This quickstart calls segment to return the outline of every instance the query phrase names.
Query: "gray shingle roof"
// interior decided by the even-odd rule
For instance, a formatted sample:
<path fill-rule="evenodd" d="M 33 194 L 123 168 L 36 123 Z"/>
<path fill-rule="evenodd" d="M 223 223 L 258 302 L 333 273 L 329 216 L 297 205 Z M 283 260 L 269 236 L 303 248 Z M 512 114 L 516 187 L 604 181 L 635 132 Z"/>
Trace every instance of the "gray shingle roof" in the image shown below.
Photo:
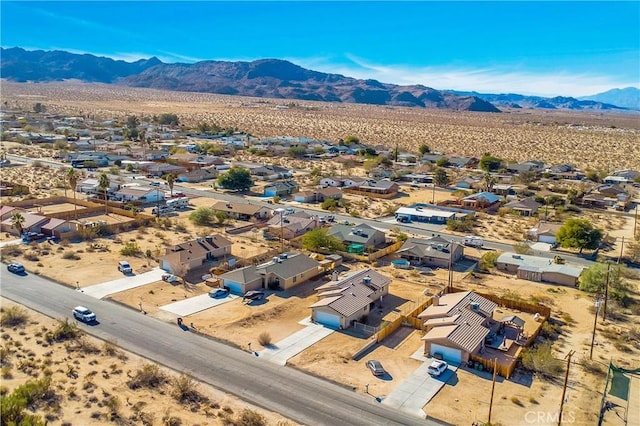
<path fill-rule="evenodd" d="M 397 252 L 397 254 L 402 255 L 404 254 L 420 258 L 427 257 L 449 259 L 451 255 L 450 251 L 451 249 L 451 243 L 448 241 L 440 237 L 434 237 L 429 239 L 409 238 Z"/>

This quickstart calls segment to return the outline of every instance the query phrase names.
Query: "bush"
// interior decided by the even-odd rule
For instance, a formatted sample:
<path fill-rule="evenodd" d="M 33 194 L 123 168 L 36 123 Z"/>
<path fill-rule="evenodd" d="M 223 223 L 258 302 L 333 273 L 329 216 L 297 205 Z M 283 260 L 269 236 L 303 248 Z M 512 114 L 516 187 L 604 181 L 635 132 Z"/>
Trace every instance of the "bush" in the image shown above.
<path fill-rule="evenodd" d="M 551 344 L 550 342 L 545 342 L 524 350 L 522 357 L 522 362 L 524 367 L 529 370 L 540 374 L 544 377 L 551 378 L 556 378 L 564 371 L 563 363 L 552 355 Z"/>
<path fill-rule="evenodd" d="M 189 220 L 193 222 L 194 224 L 199 225 L 209 225 L 213 220 L 215 216 L 215 212 L 212 208 L 204 207 L 199 207 L 189 215 Z"/>
<path fill-rule="evenodd" d="M 264 347 L 268 346 L 271 344 L 272 340 L 271 335 L 267 332 L 266 331 L 261 333 L 260 334 L 258 337 L 258 342 Z"/>
<path fill-rule="evenodd" d="M 120 250 L 120 254 L 124 256 L 136 256 L 142 254 L 142 249 L 138 246 L 137 242 L 129 242 L 125 244 L 125 246 Z"/>
<path fill-rule="evenodd" d="M 266 418 L 261 414 L 254 410 L 248 409 L 244 409 L 239 415 L 234 424 L 236 426 L 267 426 Z"/>
<path fill-rule="evenodd" d="M 473 218 L 467 217 L 462 220 L 448 219 L 446 225 L 448 230 L 460 232 L 469 232 L 473 230 L 473 224 L 474 226 Z"/>
<path fill-rule="evenodd" d="M 478 264 L 478 270 L 485 272 L 489 272 L 491 268 L 496 267 L 497 263 L 497 258 L 499 257 L 499 253 L 494 251 L 490 251 L 483 254 Z"/>
<path fill-rule="evenodd" d="M 64 259 L 71 260 L 79 260 L 81 257 L 76 253 L 72 251 L 67 251 L 63 254 L 62 258 Z"/>
<path fill-rule="evenodd" d="M 8 327 L 13 327 L 22 326 L 26 324 L 29 318 L 27 311 L 22 308 L 18 306 L 12 306 L 2 311 L 0 318 L 0 325 Z"/>
<path fill-rule="evenodd" d="M 74 339 L 80 336 L 81 332 L 78 327 L 76 323 L 71 323 L 67 318 L 63 321 L 58 321 L 58 326 L 52 331 L 47 332 L 45 337 L 48 343 L 55 342 L 59 342 L 67 340 Z"/>
<path fill-rule="evenodd" d="M 172 391 L 171 393 L 174 398 L 181 403 L 198 403 L 206 401 L 206 397 L 199 393 L 197 389 L 198 384 L 189 374 L 183 374 L 172 381 Z"/>
<path fill-rule="evenodd" d="M 132 389 L 136 389 L 144 387 L 147 388 L 158 388 L 163 386 L 168 380 L 166 375 L 156 364 L 146 364 L 136 372 L 132 378 L 126 384 Z"/>

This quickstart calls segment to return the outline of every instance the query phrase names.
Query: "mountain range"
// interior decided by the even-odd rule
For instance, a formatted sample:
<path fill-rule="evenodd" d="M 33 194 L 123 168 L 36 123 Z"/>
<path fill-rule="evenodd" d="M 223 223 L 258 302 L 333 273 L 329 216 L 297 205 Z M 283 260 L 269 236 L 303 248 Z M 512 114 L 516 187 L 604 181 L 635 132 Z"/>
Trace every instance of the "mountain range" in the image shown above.
<path fill-rule="evenodd" d="M 581 100 L 592 100 L 612 104 L 618 106 L 636 110 L 640 110 L 640 89 L 633 87 L 627 87 L 622 89 L 617 88 L 601 93 L 584 97 L 580 97 Z"/>
<path fill-rule="evenodd" d="M 30 81 L 35 82 L 60 81 L 70 79 L 135 87 L 273 98 L 432 108 L 464 111 L 501 112 L 496 106 L 519 108 L 551 108 L 601 110 L 624 110 L 619 107 L 596 100 L 581 100 L 566 97 L 546 98 L 512 94 L 498 95 L 439 90 L 421 85 L 403 86 L 353 78 L 337 74 L 329 74 L 306 69 L 287 61 L 276 59 L 263 59 L 250 62 L 202 61 L 190 64 L 179 63 L 171 64 L 164 63 L 155 57 L 149 59 L 130 62 L 86 54 L 76 54 L 64 51 L 27 50 L 16 47 L 6 49 L 0 47 L 0 74 L 3 79 L 20 82 Z"/>

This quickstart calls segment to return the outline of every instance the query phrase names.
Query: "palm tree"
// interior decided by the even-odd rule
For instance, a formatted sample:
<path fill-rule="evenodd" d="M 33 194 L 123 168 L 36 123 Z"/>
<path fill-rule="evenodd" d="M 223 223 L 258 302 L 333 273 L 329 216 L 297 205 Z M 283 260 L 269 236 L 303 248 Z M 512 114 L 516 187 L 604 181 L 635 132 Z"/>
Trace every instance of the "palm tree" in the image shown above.
<path fill-rule="evenodd" d="M 74 201 L 74 216 L 77 221 L 77 216 L 76 193 L 76 186 L 80 176 L 77 170 L 73 168 L 69 168 L 66 172 L 66 178 L 72 191 L 73 191 Z"/>
<path fill-rule="evenodd" d="M 105 173 L 100 173 L 98 181 L 98 185 L 101 191 L 103 191 L 104 195 L 105 205 L 105 214 L 108 214 L 107 193 L 110 185 L 110 181 L 108 175 Z"/>
<path fill-rule="evenodd" d="M 14 228 L 15 227 L 18 231 L 21 237 L 24 230 L 22 225 L 25 221 L 25 217 L 19 212 L 15 212 L 11 217 L 11 222 Z"/>
<path fill-rule="evenodd" d="M 493 187 L 496 183 L 497 179 L 488 172 L 487 171 L 484 175 L 484 179 L 486 191 L 490 192 L 492 191 Z"/>
<path fill-rule="evenodd" d="M 165 175 L 164 174 L 163 178 L 167 183 L 170 189 L 170 196 L 173 197 L 173 191 L 174 183 L 176 179 L 176 175 L 170 173 Z"/>

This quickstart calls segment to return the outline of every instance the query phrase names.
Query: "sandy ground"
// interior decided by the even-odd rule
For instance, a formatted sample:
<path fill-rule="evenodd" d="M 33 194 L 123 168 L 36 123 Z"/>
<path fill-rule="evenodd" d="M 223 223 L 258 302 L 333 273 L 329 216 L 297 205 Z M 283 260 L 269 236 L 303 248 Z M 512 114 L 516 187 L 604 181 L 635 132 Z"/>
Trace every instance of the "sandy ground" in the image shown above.
<path fill-rule="evenodd" d="M 218 425 L 229 424 L 223 419 L 236 417 L 245 409 L 252 409 L 265 417 L 265 424 L 295 424 L 279 415 L 260 409 L 202 383 L 197 384 L 196 390 L 209 399 L 209 403 L 203 403 L 196 409 L 176 401 L 171 395 L 172 386 L 168 384 L 161 390 L 140 389 L 132 390 L 127 385 L 129 377 L 149 362 L 133 354 L 118 350 L 111 355 L 105 351 L 105 342 L 86 335 L 82 338 L 84 350 L 68 350 L 77 346 L 75 342 L 46 343 L 43 339 L 43 334 L 57 327 L 57 322 L 48 317 L 25 309 L 28 314 L 27 325 L 10 328 L 2 326 L 2 387 L 10 391 L 30 380 L 40 379 L 49 375 L 52 381 L 52 388 L 56 396 L 52 403 L 37 408 L 34 413 L 45 417 L 50 425 L 90 425 L 126 424 L 166 425 L 171 417 L 180 420 L 182 425 Z M 2 298 L 2 310 L 19 305 Z M 177 372 L 160 367 L 170 377 L 177 377 Z M 93 348 L 97 353 L 91 354 L 88 348 Z M 111 413 L 118 412 L 118 420 Z M 114 411 L 108 407 L 117 407 Z"/>

